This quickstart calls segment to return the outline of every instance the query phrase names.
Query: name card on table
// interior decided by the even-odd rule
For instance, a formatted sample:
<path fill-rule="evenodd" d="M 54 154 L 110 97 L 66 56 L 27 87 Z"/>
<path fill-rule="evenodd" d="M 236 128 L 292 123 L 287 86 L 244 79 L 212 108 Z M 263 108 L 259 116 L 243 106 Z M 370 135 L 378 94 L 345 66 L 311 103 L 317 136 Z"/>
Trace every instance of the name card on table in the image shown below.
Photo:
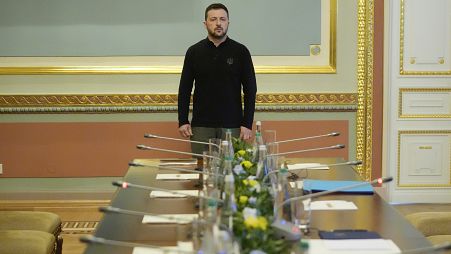
<path fill-rule="evenodd" d="M 173 190 L 178 193 L 174 193 L 163 191 L 151 191 L 150 193 L 150 197 L 153 198 L 177 198 L 189 196 L 198 196 L 199 194 L 199 190 Z"/>
<path fill-rule="evenodd" d="M 178 246 L 163 246 L 160 248 L 134 247 L 132 254 L 170 254 L 191 253 L 189 252 L 194 253 L 194 247 L 192 242 L 178 242 Z"/>
<path fill-rule="evenodd" d="M 318 201 L 314 201 L 310 203 L 310 209 L 313 210 L 356 210 L 358 209 L 356 205 L 351 201 L 339 200 L 322 200 Z"/>
<path fill-rule="evenodd" d="M 199 174 L 189 173 L 185 174 L 157 174 L 156 179 L 159 180 L 194 180 L 199 179 Z"/>
<path fill-rule="evenodd" d="M 309 253 L 336 254 L 389 254 L 400 253 L 400 250 L 392 240 L 388 239 L 363 239 L 341 240 L 329 240 L 311 239 L 313 240 L 308 240 L 309 244 Z"/>
<path fill-rule="evenodd" d="M 198 214 L 167 214 L 165 215 L 155 216 L 149 215 L 145 215 L 143 218 L 142 223 L 146 224 L 150 224 L 171 223 L 191 223 L 193 220 L 198 218 Z"/>

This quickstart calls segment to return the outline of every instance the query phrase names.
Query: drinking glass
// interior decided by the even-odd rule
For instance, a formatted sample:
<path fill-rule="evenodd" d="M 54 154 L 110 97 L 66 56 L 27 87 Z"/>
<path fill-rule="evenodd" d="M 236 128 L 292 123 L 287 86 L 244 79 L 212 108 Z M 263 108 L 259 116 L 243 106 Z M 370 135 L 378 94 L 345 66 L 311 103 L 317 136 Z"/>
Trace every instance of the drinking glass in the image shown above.
<path fill-rule="evenodd" d="M 262 134 L 263 135 L 263 139 L 265 144 L 269 144 L 275 142 L 277 140 L 276 137 L 276 131 L 274 130 L 264 130 Z"/>
<path fill-rule="evenodd" d="M 292 202 L 292 213 L 291 217 L 293 223 L 299 227 L 304 234 L 308 234 L 309 232 L 311 220 L 311 198 L 302 198 Z M 311 190 L 308 185 L 305 181 L 296 181 L 295 187 L 293 191 L 293 195 L 297 197 L 306 197 L 311 194 Z"/>
<path fill-rule="evenodd" d="M 197 225 L 195 225 L 193 221 L 192 223 L 186 222 L 178 222 L 176 225 L 176 235 L 177 247 L 174 249 L 177 251 L 193 251 L 195 243 L 194 239 L 198 236 L 193 235 L 199 233 L 194 231 L 196 230 L 197 232 Z"/>

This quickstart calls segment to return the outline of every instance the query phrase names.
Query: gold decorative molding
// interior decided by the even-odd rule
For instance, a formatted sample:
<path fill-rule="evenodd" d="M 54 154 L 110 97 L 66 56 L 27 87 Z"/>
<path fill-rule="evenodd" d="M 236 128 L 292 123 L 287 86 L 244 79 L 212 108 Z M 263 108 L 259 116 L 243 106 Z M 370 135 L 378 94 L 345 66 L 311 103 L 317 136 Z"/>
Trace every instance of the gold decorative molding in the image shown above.
<path fill-rule="evenodd" d="M 404 36 L 405 14 L 405 0 L 400 0 L 400 54 L 400 62 L 399 71 L 400 75 L 451 75 L 451 70 L 443 71 L 408 71 L 404 70 L 404 44 L 405 40 Z M 411 57 L 409 62 L 414 65 L 416 61 L 415 57 Z M 442 62 L 439 59 L 439 64 L 444 64 L 444 58 Z"/>
<path fill-rule="evenodd" d="M 58 95 L 0 95 L 0 107 L 60 107 L 83 106 L 90 106 L 94 107 L 105 106 L 172 106 L 177 105 L 177 94 L 89 94 L 81 94 L 77 95 L 67 94 L 60 94 Z"/>
<path fill-rule="evenodd" d="M 398 117 L 401 118 L 451 118 L 451 114 L 418 114 L 412 115 L 404 114 L 402 110 L 403 100 L 403 93 L 408 92 L 430 93 L 445 92 L 451 92 L 451 88 L 401 88 L 399 89 L 398 110 Z"/>
<path fill-rule="evenodd" d="M 168 111 L 173 112 L 177 106 L 177 94 L 77 94 L 52 94 L 48 95 L 0 95 L 0 109 L 7 113 L 7 109 L 17 109 L 11 113 L 22 112 L 26 113 L 32 111 L 44 113 L 53 112 L 66 112 L 69 107 L 71 112 L 97 112 L 96 108 L 104 107 L 102 112 L 107 113 L 124 112 L 122 111 L 142 112 L 155 111 L 154 107 L 158 107 L 160 111 Z M 337 105 L 343 107 L 336 107 L 335 111 L 350 111 L 357 105 L 357 95 L 353 93 L 341 94 L 333 93 L 311 94 L 279 93 L 257 94 L 256 103 L 257 108 L 267 106 L 286 106 L 280 111 L 293 110 L 303 110 L 297 106 L 305 105 L 310 106 L 318 106 L 317 111 L 333 111 L 335 108 L 327 107 L 320 108 L 323 106 Z M 24 108 L 35 109 L 26 111 L 20 109 Z M 264 108 L 261 110 L 271 110 L 271 108 Z"/>
<path fill-rule="evenodd" d="M 358 26 L 357 37 L 358 41 L 357 50 L 357 71 L 358 93 L 357 124 L 356 122 L 356 158 L 363 161 L 363 165 L 357 167 L 357 170 L 364 180 L 371 180 L 372 164 L 372 128 L 373 80 L 373 54 L 374 50 L 373 46 L 374 42 L 374 33 L 372 27 L 374 27 L 374 0 L 358 0 Z"/>
<path fill-rule="evenodd" d="M 257 105 L 286 104 L 316 104 L 321 105 L 325 104 L 346 105 L 357 105 L 357 95 L 353 93 L 341 94 L 337 93 L 311 94 L 280 93 L 278 94 L 257 94 L 256 101 Z"/>
<path fill-rule="evenodd" d="M 397 186 L 400 187 L 410 188 L 417 187 L 451 187 L 451 165 L 450 168 L 450 178 L 448 183 L 446 184 L 400 184 L 400 178 L 401 174 L 400 170 L 401 146 L 401 135 L 407 135 L 412 134 L 419 135 L 423 134 L 424 135 L 445 134 L 451 135 L 451 130 L 405 130 L 401 131 L 398 131 L 398 136 L 397 167 Z M 429 148 L 424 147 L 423 149 L 427 149 Z M 450 153 L 450 157 L 451 159 L 451 155 Z M 451 151 L 451 146 L 450 149 Z"/>

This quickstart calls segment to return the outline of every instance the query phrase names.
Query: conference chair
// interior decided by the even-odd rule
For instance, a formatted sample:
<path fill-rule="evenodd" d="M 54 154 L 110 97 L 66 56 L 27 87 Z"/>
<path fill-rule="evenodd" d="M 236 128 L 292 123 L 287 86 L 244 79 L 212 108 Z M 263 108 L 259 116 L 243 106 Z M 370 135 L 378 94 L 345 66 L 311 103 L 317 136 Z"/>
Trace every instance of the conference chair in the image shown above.
<path fill-rule="evenodd" d="M 451 212 L 419 212 L 417 213 L 410 214 L 405 217 L 419 230 L 419 231 L 423 233 L 426 238 L 433 244 L 439 244 L 447 242 L 451 242 Z"/>
<path fill-rule="evenodd" d="M 48 212 L 32 211 L 0 211 L 0 230 L 6 231 L 21 230 L 25 230 L 45 232 L 50 234 L 54 236 L 54 243 L 56 240 L 56 254 L 62 254 L 62 249 L 63 239 L 61 235 L 61 220 L 59 216 L 53 213 Z M 13 235 L 16 237 L 22 236 L 17 232 Z M 42 238 L 42 234 L 37 235 Z"/>
<path fill-rule="evenodd" d="M 0 254 L 18 254 L 16 253 L 25 254 L 55 254 L 57 246 L 54 235 L 46 232 L 41 231 L 29 230 L 0 230 Z"/>

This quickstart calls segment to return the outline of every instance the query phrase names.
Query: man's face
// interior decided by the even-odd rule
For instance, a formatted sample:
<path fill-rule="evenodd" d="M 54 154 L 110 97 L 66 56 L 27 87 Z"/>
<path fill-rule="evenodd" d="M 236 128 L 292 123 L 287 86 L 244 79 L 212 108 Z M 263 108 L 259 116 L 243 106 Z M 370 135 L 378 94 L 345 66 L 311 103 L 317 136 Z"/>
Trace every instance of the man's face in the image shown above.
<path fill-rule="evenodd" d="M 216 39 L 220 39 L 224 37 L 227 33 L 229 22 L 228 18 L 227 13 L 225 10 L 221 9 L 213 9 L 207 12 L 207 19 L 204 23 L 209 35 L 214 38 Z"/>

